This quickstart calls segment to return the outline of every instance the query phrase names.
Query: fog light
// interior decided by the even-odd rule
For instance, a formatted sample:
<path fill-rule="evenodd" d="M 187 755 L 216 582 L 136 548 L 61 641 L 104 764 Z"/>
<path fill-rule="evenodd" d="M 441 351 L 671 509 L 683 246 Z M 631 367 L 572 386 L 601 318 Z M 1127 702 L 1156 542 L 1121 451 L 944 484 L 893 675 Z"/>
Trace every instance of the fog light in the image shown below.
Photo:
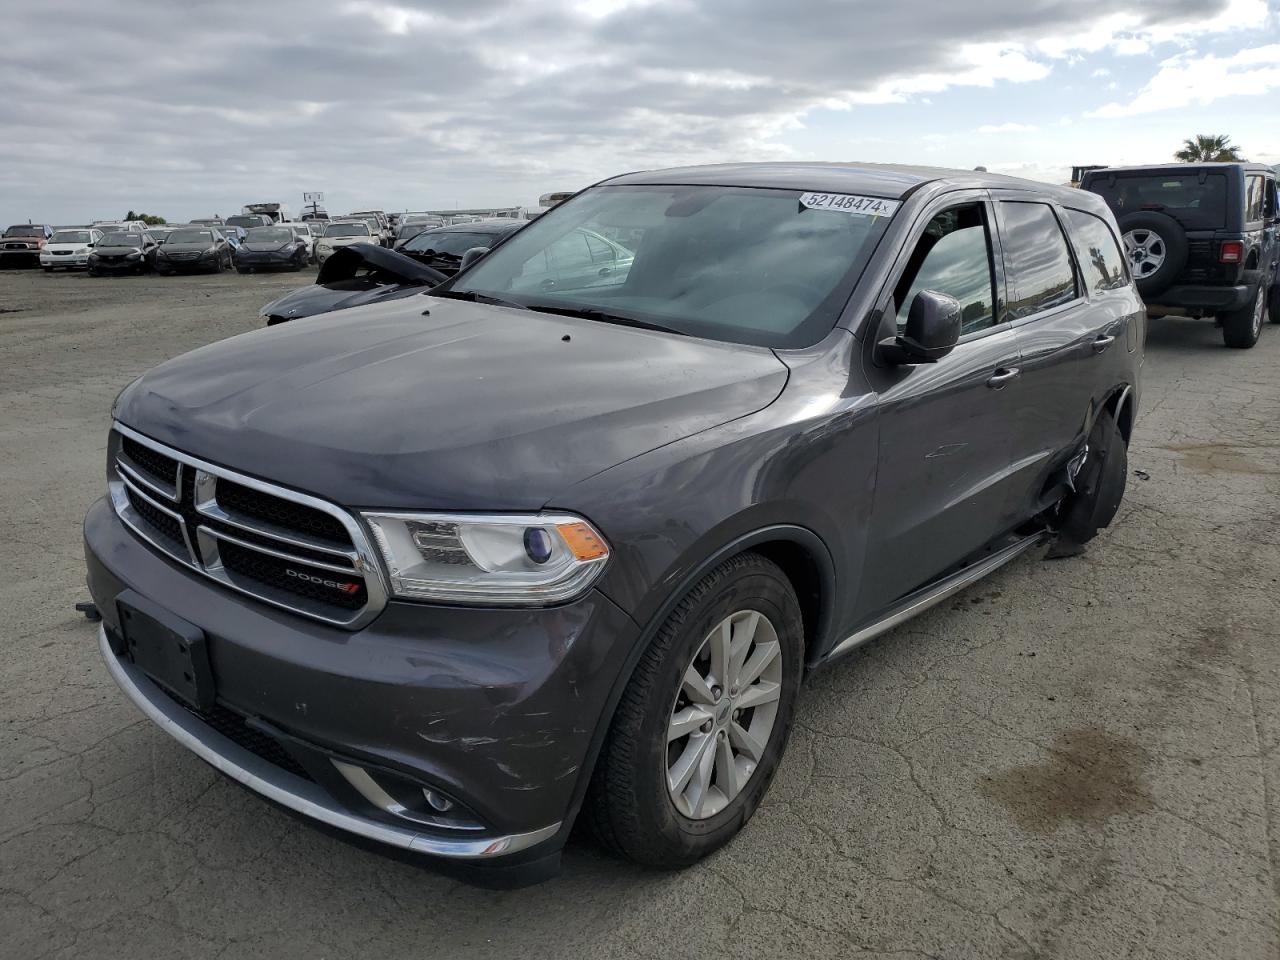
<path fill-rule="evenodd" d="M 447 813 L 452 809 L 454 805 L 453 801 L 429 788 L 423 788 L 423 794 L 429 805 L 438 812 L 443 813 Z"/>

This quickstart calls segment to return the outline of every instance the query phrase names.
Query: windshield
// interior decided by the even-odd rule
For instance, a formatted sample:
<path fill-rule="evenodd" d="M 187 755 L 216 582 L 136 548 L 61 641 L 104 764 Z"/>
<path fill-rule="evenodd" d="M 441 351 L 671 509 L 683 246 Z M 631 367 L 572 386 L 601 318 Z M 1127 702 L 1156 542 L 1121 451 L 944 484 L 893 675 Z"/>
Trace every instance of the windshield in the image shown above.
<path fill-rule="evenodd" d="M 248 228 L 267 225 L 271 222 L 267 217 L 260 215 L 239 215 L 230 217 L 225 221 L 226 225 L 243 227 Z"/>
<path fill-rule="evenodd" d="M 170 244 L 195 243 L 211 244 L 214 238 L 211 230 L 186 230 L 180 229 L 169 232 L 165 241 Z"/>
<path fill-rule="evenodd" d="M 18 225 L 7 228 L 4 233 L 4 237 L 33 237 L 43 235 L 43 227 L 36 225 Z"/>
<path fill-rule="evenodd" d="M 417 235 L 404 246 L 404 250 L 425 255 L 440 256 L 445 259 L 459 259 L 469 249 L 476 247 L 490 248 L 500 237 L 494 234 L 485 234 L 439 229 L 431 229 Z"/>
<path fill-rule="evenodd" d="M 323 235 L 326 237 L 342 237 L 365 236 L 369 236 L 369 229 L 367 224 L 361 223 L 340 223 L 327 226 Z"/>
<path fill-rule="evenodd" d="M 130 233 L 113 233 L 105 235 L 99 245 L 107 247 L 116 246 L 122 246 L 141 247 L 143 239 L 142 234 Z"/>
<path fill-rule="evenodd" d="M 258 227 L 247 231 L 246 242 L 260 244 L 267 243 L 284 244 L 293 240 L 295 236 L 291 228 L 269 227 Z"/>
<path fill-rule="evenodd" d="M 656 325 L 694 336 L 776 347 L 799 347 L 817 342 L 832 329 L 897 205 L 888 201 L 889 216 L 858 213 L 870 204 L 834 203 L 832 195 L 802 195 L 801 191 L 713 186 L 637 186 L 594 187 L 530 223 L 445 289 L 446 295 L 464 293 L 493 296 L 537 309 L 600 311 L 598 319 Z M 411 242 L 410 247 L 426 242 L 426 234 Z"/>
<path fill-rule="evenodd" d="M 58 231 L 52 237 L 50 242 L 55 243 L 87 243 L 91 241 L 91 233 L 87 231 Z"/>
<path fill-rule="evenodd" d="M 1186 229 L 1214 229 L 1225 227 L 1227 183 L 1224 174 L 1212 173 L 1203 176 L 1198 173 L 1173 173 L 1155 174 L 1124 174 L 1095 176 L 1091 179 L 1088 189 L 1102 197 L 1117 216 L 1144 210 L 1160 212 L 1174 218 Z"/>

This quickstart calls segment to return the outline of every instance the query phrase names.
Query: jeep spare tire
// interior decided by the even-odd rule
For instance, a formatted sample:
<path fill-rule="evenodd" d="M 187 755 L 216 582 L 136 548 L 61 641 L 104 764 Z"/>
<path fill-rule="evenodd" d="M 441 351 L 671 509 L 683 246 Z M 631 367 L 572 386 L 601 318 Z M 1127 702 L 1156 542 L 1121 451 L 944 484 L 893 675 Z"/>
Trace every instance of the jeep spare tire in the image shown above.
<path fill-rule="evenodd" d="M 1188 253 L 1188 245 L 1184 230 L 1176 221 L 1167 215 L 1151 211 L 1141 211 L 1123 215 L 1118 220 L 1126 255 L 1139 293 L 1148 298 L 1160 294 L 1170 286 L 1186 264 Z"/>

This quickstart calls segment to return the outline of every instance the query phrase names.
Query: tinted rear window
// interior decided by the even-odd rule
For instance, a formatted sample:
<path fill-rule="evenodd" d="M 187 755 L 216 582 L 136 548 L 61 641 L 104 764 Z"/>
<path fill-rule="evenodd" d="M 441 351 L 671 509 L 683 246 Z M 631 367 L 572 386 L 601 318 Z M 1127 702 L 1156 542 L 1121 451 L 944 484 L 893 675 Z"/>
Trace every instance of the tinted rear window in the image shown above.
<path fill-rule="evenodd" d="M 1141 211 L 1157 211 L 1172 217 L 1188 229 L 1216 229 L 1226 226 L 1227 177 L 1220 173 L 1208 173 L 1203 178 L 1197 173 L 1180 174 L 1175 172 L 1157 175 L 1145 174 L 1124 174 L 1113 177 L 1105 175 L 1092 178 L 1087 188 L 1105 199 L 1118 218 L 1126 214 Z"/>
<path fill-rule="evenodd" d="M 1128 283 L 1124 256 L 1115 237 L 1107 223 L 1097 216 L 1069 208 L 1066 212 L 1078 263 L 1092 293 L 1124 288 Z"/>
<path fill-rule="evenodd" d="M 1074 271 L 1064 236 L 1052 208 L 1046 204 L 1029 202 L 1003 202 L 1002 208 L 1005 225 L 1004 254 L 1011 284 L 1009 310 L 1013 319 L 1029 316 L 1069 302 L 1077 297 Z"/>

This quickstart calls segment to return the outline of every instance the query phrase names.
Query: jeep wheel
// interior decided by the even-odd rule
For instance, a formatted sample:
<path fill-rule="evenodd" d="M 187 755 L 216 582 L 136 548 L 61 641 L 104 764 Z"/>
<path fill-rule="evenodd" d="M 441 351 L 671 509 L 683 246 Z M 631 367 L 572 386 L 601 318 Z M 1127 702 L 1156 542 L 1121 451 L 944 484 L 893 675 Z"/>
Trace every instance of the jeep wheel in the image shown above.
<path fill-rule="evenodd" d="M 1267 288 L 1260 282 L 1253 296 L 1248 304 L 1240 309 L 1219 314 L 1223 338 L 1225 345 L 1232 348 L 1245 349 L 1251 348 L 1258 342 L 1267 310 Z"/>
<path fill-rule="evenodd" d="M 1185 265 L 1188 254 L 1188 246 L 1184 231 L 1176 221 L 1166 215 L 1156 212 L 1142 211 L 1125 215 L 1118 221 L 1126 254 L 1139 292 L 1145 297 L 1155 296 L 1170 287 Z"/>
<path fill-rule="evenodd" d="M 804 649 L 802 618 L 793 589 L 779 567 L 758 554 L 745 553 L 722 564 L 700 581 L 671 613 L 640 660 L 618 706 L 593 774 L 584 811 L 601 842 L 614 853 L 643 865 L 670 869 L 690 865 L 727 843 L 747 822 L 758 806 L 779 764 L 789 733 L 799 689 Z"/>

